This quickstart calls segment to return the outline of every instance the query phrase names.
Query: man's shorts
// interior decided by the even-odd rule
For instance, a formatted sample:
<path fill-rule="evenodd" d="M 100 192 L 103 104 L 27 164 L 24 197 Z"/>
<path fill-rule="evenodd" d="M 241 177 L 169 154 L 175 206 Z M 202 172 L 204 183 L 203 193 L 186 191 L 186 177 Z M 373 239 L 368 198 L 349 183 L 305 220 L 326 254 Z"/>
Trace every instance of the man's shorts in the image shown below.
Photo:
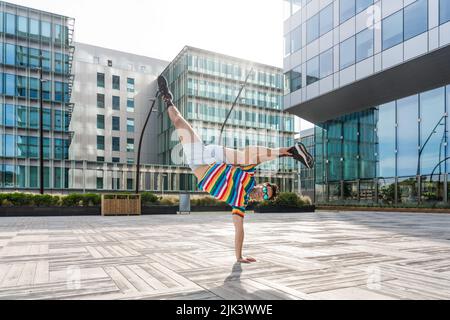
<path fill-rule="evenodd" d="M 187 144 L 183 145 L 183 150 L 185 157 L 187 163 L 193 172 L 202 166 L 208 166 L 212 165 L 216 163 L 226 163 L 225 147 L 217 145 L 210 145 L 206 146 L 202 143 L 195 143 L 191 144 Z"/>

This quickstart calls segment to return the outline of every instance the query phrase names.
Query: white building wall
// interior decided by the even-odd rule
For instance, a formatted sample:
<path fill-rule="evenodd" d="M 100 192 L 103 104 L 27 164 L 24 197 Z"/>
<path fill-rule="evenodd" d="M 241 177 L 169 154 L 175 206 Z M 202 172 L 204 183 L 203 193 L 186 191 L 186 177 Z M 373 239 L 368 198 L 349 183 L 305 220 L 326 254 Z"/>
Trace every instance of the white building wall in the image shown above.
<path fill-rule="evenodd" d="M 74 160 L 80 160 L 97 161 L 97 157 L 104 157 L 106 162 L 111 162 L 113 158 L 120 158 L 120 162 L 125 163 L 131 158 L 136 163 L 139 136 L 149 111 L 151 103 L 150 99 L 154 97 L 157 89 L 156 80 L 169 62 L 79 43 L 76 44 L 74 67 L 75 80 L 72 101 L 75 105 L 71 126 L 74 136 L 70 150 L 70 157 Z M 157 113 L 153 113 L 144 137 L 142 156 L 141 160 L 143 164 L 152 164 L 157 163 L 157 140 L 158 128 Z M 112 137 L 121 137 L 120 152 L 112 152 Z M 105 88 L 97 88 L 97 73 L 105 73 Z M 105 130 L 97 129 L 97 114 L 105 115 Z M 127 93 L 127 78 L 133 78 L 135 82 L 135 93 Z M 105 94 L 105 109 L 97 107 L 97 93 Z M 120 131 L 112 131 L 112 116 L 120 117 Z M 135 119 L 135 133 L 127 133 L 127 118 Z M 105 151 L 97 150 L 97 136 L 105 136 Z M 112 103 L 112 96 L 120 96 L 120 111 L 113 110 Z M 135 112 L 127 112 L 127 98 L 135 98 Z M 120 77 L 120 90 L 112 90 L 112 84 L 113 75 Z M 127 138 L 135 139 L 134 153 L 127 152 Z M 108 61 L 112 61 L 112 67 L 108 66 Z"/>

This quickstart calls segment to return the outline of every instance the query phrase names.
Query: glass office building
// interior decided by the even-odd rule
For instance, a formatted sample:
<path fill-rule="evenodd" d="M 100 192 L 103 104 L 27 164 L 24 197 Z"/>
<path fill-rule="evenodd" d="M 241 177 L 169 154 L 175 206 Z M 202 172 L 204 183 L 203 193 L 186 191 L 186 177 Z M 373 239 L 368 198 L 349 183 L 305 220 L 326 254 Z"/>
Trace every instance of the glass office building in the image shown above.
<path fill-rule="evenodd" d="M 285 105 L 289 111 L 315 124 L 315 150 L 317 163 L 315 170 L 316 203 L 374 203 L 403 205 L 449 203 L 449 156 L 450 66 L 450 6 L 447 0 L 418 0 L 414 1 L 384 0 L 337 0 L 333 1 L 303 0 L 286 1 L 285 42 Z"/>
<path fill-rule="evenodd" d="M 47 189 L 62 188 L 68 184 L 68 167 L 64 164 L 68 157 L 68 149 L 71 138 L 69 131 L 72 109 L 70 102 L 72 83 L 71 67 L 73 52 L 72 42 L 74 19 L 50 13 L 19 6 L 0 1 L 0 161 L 0 188 L 5 189 L 39 189 L 39 108 L 41 96 L 39 70 L 41 66 L 44 80 L 42 93 L 43 107 L 43 116 L 45 173 L 44 180 Z"/>
<path fill-rule="evenodd" d="M 246 146 L 264 146 L 273 148 L 292 146 L 294 142 L 294 116 L 283 113 L 283 74 L 281 69 L 235 58 L 204 50 L 189 47 L 185 47 L 163 73 L 168 79 L 175 98 L 175 103 L 179 108 L 185 118 L 190 122 L 206 144 L 222 144 L 232 148 L 242 148 Z M 159 161 L 163 164 L 185 164 L 177 136 L 164 108 L 160 107 L 162 112 L 160 116 L 161 124 L 161 133 L 159 137 Z M 283 190 L 290 191 L 294 190 L 294 181 L 296 177 L 296 167 L 291 159 L 282 159 L 259 167 L 258 179 L 278 183 Z M 249 81 L 228 121 L 223 135 L 220 140 L 220 130 L 231 107 L 248 75 Z M 189 177 L 188 181 L 182 182 L 189 190 L 195 184 L 194 177 Z"/>

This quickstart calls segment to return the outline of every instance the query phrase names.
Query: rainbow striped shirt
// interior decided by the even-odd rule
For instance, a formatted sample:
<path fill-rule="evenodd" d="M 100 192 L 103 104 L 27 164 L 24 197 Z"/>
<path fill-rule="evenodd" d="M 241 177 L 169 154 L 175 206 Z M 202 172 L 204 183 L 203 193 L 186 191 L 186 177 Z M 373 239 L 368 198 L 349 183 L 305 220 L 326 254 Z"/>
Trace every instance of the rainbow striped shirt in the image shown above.
<path fill-rule="evenodd" d="M 227 203 L 233 208 L 232 213 L 244 217 L 246 208 L 248 204 L 250 192 L 253 190 L 256 184 L 255 179 L 255 166 L 240 167 L 221 163 L 216 163 L 211 166 L 198 186 L 200 190 L 207 192 L 217 199 Z"/>

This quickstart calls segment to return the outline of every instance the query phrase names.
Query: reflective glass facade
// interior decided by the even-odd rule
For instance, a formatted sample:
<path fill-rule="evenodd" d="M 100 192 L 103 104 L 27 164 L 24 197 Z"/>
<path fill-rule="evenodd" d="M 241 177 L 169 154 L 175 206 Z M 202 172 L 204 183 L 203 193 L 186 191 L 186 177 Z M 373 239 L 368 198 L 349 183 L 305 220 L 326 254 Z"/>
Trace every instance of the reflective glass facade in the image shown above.
<path fill-rule="evenodd" d="M 373 202 L 394 204 L 426 202 L 432 203 L 448 201 L 448 176 L 450 172 L 450 150 L 448 144 L 450 137 L 450 122 L 447 116 L 450 109 L 450 86 L 446 86 L 394 101 L 357 113 L 344 116 L 317 126 L 315 130 L 315 150 L 317 159 L 316 174 L 316 194 L 318 203 L 339 202 Z"/>
<path fill-rule="evenodd" d="M 72 85 L 71 64 L 73 53 L 72 40 L 74 20 L 70 18 L 6 3 L 0 1 L 0 189 L 39 189 L 39 160 L 40 156 L 39 135 L 39 109 L 41 94 L 39 86 L 39 69 L 42 65 L 44 83 L 42 92 L 44 140 L 43 144 L 44 172 L 44 183 L 46 189 L 60 189 L 69 186 L 68 170 L 64 161 L 69 159 L 69 148 L 71 141 L 71 135 L 69 131 L 73 107 L 70 103 Z"/>
<path fill-rule="evenodd" d="M 291 84 L 293 76 L 303 77 L 285 90 L 285 108 L 301 116 L 319 118 L 316 114 L 311 117 L 312 110 L 333 114 L 315 121 L 314 146 L 317 161 L 314 176 L 316 202 L 342 204 L 365 203 L 391 205 L 442 205 L 449 202 L 449 134 L 450 88 L 448 80 L 432 83 L 425 79 L 415 88 L 395 86 L 393 79 L 403 75 L 393 67 L 414 63 L 421 58 L 431 57 L 432 52 L 447 52 L 450 41 L 450 1 L 439 0 L 394 1 L 390 0 L 336 0 L 330 1 L 302 0 L 294 13 L 292 1 L 285 1 L 290 10 L 284 25 L 285 38 L 292 37 L 292 29 L 304 28 L 301 49 L 285 54 L 284 65 L 286 83 Z M 332 22 L 333 28 L 326 34 L 317 31 L 316 16 L 326 16 L 329 6 L 333 7 Z M 355 107 L 346 109 L 345 105 L 361 99 L 365 102 Z M 322 72 L 326 65 L 324 55 L 331 55 L 333 63 Z M 385 97 L 372 103 L 371 91 Z M 302 174 L 306 187 L 311 179 L 306 170 Z M 329 109 L 319 107 L 326 102 L 330 105 Z M 377 84 L 369 82 L 377 76 Z M 386 89 L 384 83 L 393 84 Z"/>
<path fill-rule="evenodd" d="M 301 79 L 296 79 L 296 85 L 287 87 L 285 93 L 285 107 L 291 108 L 380 72 L 419 56 L 450 44 L 450 6 L 446 0 L 418 0 L 414 1 L 370 0 L 294 1 L 285 0 L 286 8 L 292 8 L 296 2 L 296 10 L 290 10 L 284 25 L 285 47 L 284 71 L 287 83 L 291 83 L 292 77 L 301 73 Z M 325 53 L 334 57 L 326 72 L 317 72 L 317 62 Z M 291 43 L 301 42 L 294 47 Z"/>
<path fill-rule="evenodd" d="M 262 65 L 190 47 L 186 47 L 164 72 L 169 81 L 175 97 L 175 102 L 184 116 L 188 120 L 203 139 L 206 144 L 222 144 L 232 148 L 243 148 L 247 146 L 265 146 L 273 148 L 291 146 L 294 142 L 294 117 L 283 112 L 283 91 L 284 87 L 282 71 L 274 67 Z M 167 165 L 173 164 L 173 153 L 179 143 L 167 116 L 164 112 L 160 117 L 161 123 L 161 133 L 159 137 L 159 154 L 160 162 Z M 288 190 L 292 190 L 294 177 L 291 171 L 295 169 L 293 162 L 289 159 L 283 159 L 278 162 L 269 163 L 260 167 L 261 172 L 269 172 L 280 173 L 280 177 L 274 177 L 275 181 Z M 230 117 L 221 141 L 217 141 L 220 134 L 220 129 L 230 109 L 238 94 L 241 85 L 253 68 L 249 79 L 248 86 L 244 89 L 236 107 Z"/>

